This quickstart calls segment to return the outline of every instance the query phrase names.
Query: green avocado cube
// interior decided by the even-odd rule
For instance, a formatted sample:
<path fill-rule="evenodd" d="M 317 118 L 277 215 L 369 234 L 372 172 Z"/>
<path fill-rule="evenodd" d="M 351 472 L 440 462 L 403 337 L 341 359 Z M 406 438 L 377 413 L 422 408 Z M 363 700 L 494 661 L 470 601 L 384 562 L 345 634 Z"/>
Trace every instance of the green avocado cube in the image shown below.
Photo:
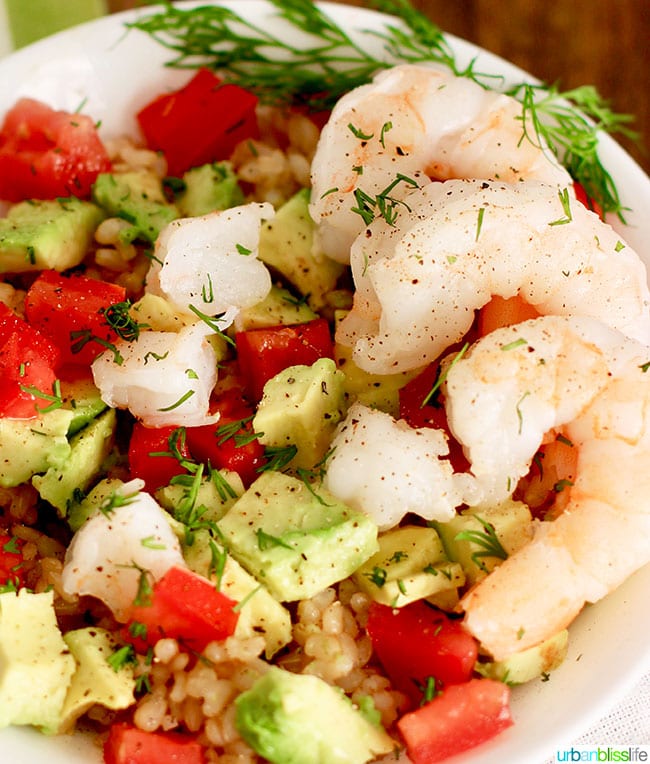
<path fill-rule="evenodd" d="M 61 714 L 61 721 L 57 733 L 63 733 L 72 729 L 76 720 L 94 705 L 99 705 L 112 710 L 125 709 L 134 703 L 135 682 L 132 665 L 126 664 L 114 669 L 108 661 L 115 651 L 121 646 L 109 631 L 96 627 L 88 627 L 67 632 L 63 638 L 76 662 L 77 667 L 66 695 Z"/>
<path fill-rule="evenodd" d="M 308 598 L 350 575 L 377 550 L 377 526 L 367 516 L 348 507 L 320 488 L 280 472 L 270 471 L 262 474 L 232 507 L 218 524 L 229 552 L 245 569 L 266 586 L 279 601 L 294 601 Z"/>
<path fill-rule="evenodd" d="M 73 381 L 61 381 L 61 395 L 64 407 L 72 411 L 73 415 L 68 432 L 68 436 L 72 436 L 88 424 L 107 408 L 107 404 L 102 400 L 100 392 L 91 379 L 87 378 L 83 378 Z"/>
<path fill-rule="evenodd" d="M 146 171 L 133 171 L 122 173 L 103 173 L 98 176 L 92 191 L 94 201 L 110 215 L 121 218 L 131 223 L 131 228 L 124 231 L 121 236 L 126 244 L 137 239 L 150 243 L 154 243 L 160 232 L 165 226 L 179 215 L 177 208 L 166 200 L 160 180 L 153 173 Z"/>
<path fill-rule="evenodd" d="M 67 435 L 74 413 L 61 407 L 41 414 L 33 419 L 20 419 L 0 418 L 0 486 L 11 488 L 27 481 L 34 475 L 45 471 L 52 467 L 61 467 L 69 456 L 71 450 Z"/>
<path fill-rule="evenodd" d="M 53 200 L 31 200 L 21 202 L 10 207 L 6 217 L 0 218 L 0 273 L 38 271 L 45 269 L 66 270 L 79 264 L 85 256 L 92 241 L 95 229 L 105 216 L 102 210 L 93 203 L 72 197 Z"/>
<path fill-rule="evenodd" d="M 236 726 L 243 739 L 262 757 L 273 764 L 364 764 L 396 749 L 398 744 L 381 727 L 367 720 L 339 690 L 316 676 L 296 674 L 272 666 L 252 687 L 236 698 Z"/>
<path fill-rule="evenodd" d="M 110 408 L 70 438 L 70 455 L 63 465 L 51 467 L 44 475 L 35 475 L 32 479 L 32 483 L 41 497 L 55 507 L 61 517 L 65 517 L 77 494 L 85 492 L 91 483 L 95 481 L 101 473 L 102 465 L 112 449 L 116 426 L 116 411 Z"/>
<path fill-rule="evenodd" d="M 10 592 L 0 594 L 0 728 L 10 725 L 33 725 L 48 733 L 55 733 L 59 726 L 65 697 L 76 667 L 75 661 L 59 630 L 53 605 L 53 592 L 33 593 L 21 588 L 18 593 Z"/>
<path fill-rule="evenodd" d="M 192 544 L 183 544 L 183 555 L 190 569 L 209 579 L 214 579 L 219 590 L 238 603 L 238 618 L 235 632 L 236 636 L 244 639 L 256 636 L 263 636 L 265 641 L 265 654 L 269 659 L 292 640 L 292 627 L 290 612 L 271 595 L 267 588 L 251 575 L 214 540 L 207 529 L 200 529 L 193 534 Z"/>
<path fill-rule="evenodd" d="M 263 225 L 260 233 L 259 252 L 260 260 L 277 271 L 305 297 L 314 311 L 322 308 L 326 304 L 325 295 L 335 288 L 338 280 L 344 271 L 343 265 L 314 251 L 314 235 L 315 225 L 309 214 L 310 191 L 304 188 L 298 192 L 279 209 L 274 218 Z"/>
<path fill-rule="evenodd" d="M 377 602 L 393 607 L 401 607 L 411 602 L 449 591 L 455 591 L 465 583 L 465 576 L 461 566 L 448 560 L 439 537 L 434 528 L 406 525 L 379 535 L 379 551 L 358 569 L 353 577 L 359 587 Z"/>
<path fill-rule="evenodd" d="M 496 506 L 478 509 L 468 508 L 447 522 L 436 522 L 435 527 L 439 534 L 449 559 L 459 562 L 465 572 L 469 583 L 473 584 L 486 577 L 491 570 L 529 541 L 532 536 L 533 526 L 532 516 L 527 505 L 521 501 L 508 500 Z"/>
<path fill-rule="evenodd" d="M 521 684 L 543 676 L 558 667 L 563 661 L 567 654 L 569 634 L 568 630 L 563 629 L 537 645 L 516 653 L 500 661 L 488 662 L 481 661 L 476 664 L 476 671 L 483 676 L 501 681 L 511 685 Z"/>
<path fill-rule="evenodd" d="M 182 179 L 185 185 L 183 192 L 178 196 L 177 203 L 181 215 L 189 217 L 202 216 L 214 211 L 227 209 L 244 203 L 245 198 L 231 163 L 224 161 L 204 165 L 192 168 L 185 173 Z"/>
<path fill-rule="evenodd" d="M 305 323 L 318 318 L 318 314 L 313 311 L 304 301 L 296 299 L 288 290 L 273 284 L 271 289 L 263 300 L 251 307 L 242 309 L 235 318 L 233 325 L 236 331 L 242 331 L 275 326 Z"/>
<path fill-rule="evenodd" d="M 194 477 L 187 477 L 178 478 L 171 484 L 158 489 L 155 494 L 155 498 L 162 507 L 179 519 L 179 510 L 190 500 L 195 509 L 201 512 L 201 520 L 212 522 L 219 521 L 232 505 L 244 492 L 245 488 L 238 473 L 227 470 L 215 471 L 204 477 L 197 484 Z"/>
<path fill-rule="evenodd" d="M 295 446 L 297 450 L 289 465 L 294 468 L 312 468 L 322 460 L 326 453 L 338 423 L 345 415 L 346 405 L 343 373 L 337 370 L 334 361 L 328 358 L 321 358 L 311 365 L 299 365 L 288 367 L 273 377 L 265 384 L 263 395 L 253 421 L 254 430 L 260 433 L 259 440 L 262 444 L 276 449 Z"/>
<path fill-rule="evenodd" d="M 88 493 L 77 500 L 77 496 L 69 502 L 68 509 L 67 522 L 72 531 L 76 532 L 83 524 L 88 519 L 94 514 L 99 511 L 101 506 L 106 502 L 110 501 L 113 496 L 120 493 L 125 484 L 123 481 L 117 478 L 104 478 L 91 488 Z"/>

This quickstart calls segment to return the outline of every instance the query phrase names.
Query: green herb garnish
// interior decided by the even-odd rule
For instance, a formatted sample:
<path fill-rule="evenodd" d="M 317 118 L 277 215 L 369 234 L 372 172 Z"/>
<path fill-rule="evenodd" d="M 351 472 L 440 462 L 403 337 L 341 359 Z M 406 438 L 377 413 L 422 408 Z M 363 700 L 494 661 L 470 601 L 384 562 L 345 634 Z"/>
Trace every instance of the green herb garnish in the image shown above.
<path fill-rule="evenodd" d="M 496 558 L 504 560 L 509 556 L 500 541 L 493 526 L 478 515 L 474 515 L 475 519 L 481 524 L 483 530 L 466 530 L 459 533 L 455 536 L 455 540 L 465 540 L 474 544 L 480 548 L 471 555 L 472 560 L 482 571 L 487 572 L 487 567 L 481 558 L 488 557 Z"/>
<path fill-rule="evenodd" d="M 383 30 L 358 30 L 351 36 L 310 0 L 270 0 L 278 16 L 288 24 L 288 32 L 280 36 L 222 6 L 207 6 L 185 9 L 166 3 L 163 10 L 143 16 L 126 26 L 146 32 L 173 53 L 168 65 L 177 68 L 194 69 L 204 66 L 219 72 L 224 78 L 258 94 L 264 102 L 278 104 L 303 103 L 316 111 L 329 109 L 346 92 L 369 81 L 378 71 L 398 63 L 436 62 L 459 76 L 468 77 L 487 89 L 505 92 L 522 103 L 522 139 L 538 145 L 547 144 L 586 191 L 606 212 L 615 212 L 623 220 L 623 210 L 616 186 L 598 156 L 599 134 L 604 132 L 638 139 L 637 135 L 629 126 L 633 119 L 629 114 L 616 114 L 593 86 L 583 86 L 562 93 L 557 87 L 524 83 L 505 88 L 503 78 L 476 71 L 474 59 L 466 66 L 459 65 L 452 47 L 442 30 L 407 0 L 370 0 L 369 4 L 378 10 L 396 16 L 395 23 L 388 22 Z M 382 43 L 379 56 L 369 52 L 359 39 Z M 295 44 L 297 33 L 303 39 Z"/>

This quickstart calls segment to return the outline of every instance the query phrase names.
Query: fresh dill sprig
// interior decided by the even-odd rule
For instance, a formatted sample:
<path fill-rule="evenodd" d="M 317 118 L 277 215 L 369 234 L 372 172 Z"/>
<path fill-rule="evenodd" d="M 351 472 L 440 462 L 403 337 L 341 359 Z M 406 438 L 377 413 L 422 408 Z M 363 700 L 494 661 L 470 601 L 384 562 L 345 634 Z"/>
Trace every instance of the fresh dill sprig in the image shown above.
<path fill-rule="evenodd" d="M 126 25 L 146 33 L 174 53 L 168 66 L 191 69 L 205 66 L 218 72 L 223 78 L 257 94 L 263 102 L 279 104 L 305 104 L 315 111 L 329 109 L 346 92 L 369 81 L 378 71 L 399 63 L 436 62 L 457 75 L 467 77 L 487 89 L 507 93 L 522 103 L 522 140 L 529 140 L 538 145 L 548 144 L 573 177 L 605 212 L 614 212 L 623 220 L 623 207 L 614 181 L 600 160 L 597 150 L 601 133 L 620 134 L 633 138 L 637 136 L 629 127 L 632 116 L 614 113 L 593 86 L 585 86 L 564 92 L 553 86 L 523 83 L 504 89 L 503 78 L 478 71 L 474 59 L 462 68 L 442 30 L 407 0 L 370 0 L 369 5 L 395 17 L 395 24 L 388 22 L 383 30 L 359 29 L 353 38 L 311 0 L 268 0 L 291 30 L 281 37 L 221 5 L 185 9 L 166 3 L 163 10 L 143 16 Z M 382 53 L 374 56 L 357 41 L 362 35 L 382 41 Z"/>
<path fill-rule="evenodd" d="M 344 93 L 371 78 L 378 68 L 378 61 L 354 42 L 350 36 L 309 0 L 270 0 L 280 18 L 307 36 L 295 44 L 295 35 L 280 37 L 223 6 L 205 6 L 185 11 L 166 2 L 164 10 L 141 18 L 127 25 L 149 34 L 176 54 L 168 65 L 178 68 L 194 68 L 206 66 L 225 74 L 227 80 L 259 94 L 265 101 L 275 103 L 304 102 L 316 109 L 327 108 Z"/>
<path fill-rule="evenodd" d="M 523 137 L 537 145 L 548 145 L 573 177 L 580 182 L 589 197 L 596 199 L 605 211 L 616 212 L 623 220 L 623 211 L 617 188 L 610 174 L 602 164 L 598 156 L 599 132 L 623 135 L 632 140 L 638 140 L 638 134 L 628 126 L 634 121 L 632 115 L 615 113 L 594 87 L 588 85 L 561 92 L 557 87 L 522 83 L 505 91 L 522 103 L 522 115 Z"/>
<path fill-rule="evenodd" d="M 146 324 L 138 323 L 131 315 L 130 311 L 132 304 L 130 300 L 127 300 L 110 305 L 106 308 L 101 308 L 99 311 L 104 317 L 107 324 L 120 338 L 128 342 L 136 341 L 139 337 L 141 329 L 150 327 Z"/>
<path fill-rule="evenodd" d="M 483 530 L 466 530 L 459 533 L 455 536 L 455 540 L 465 540 L 471 542 L 480 548 L 471 554 L 471 559 L 482 571 L 487 572 L 487 567 L 481 558 L 486 557 L 496 558 L 503 560 L 507 559 L 508 554 L 497 535 L 494 526 L 482 518 L 477 515 L 473 515 L 480 524 Z"/>

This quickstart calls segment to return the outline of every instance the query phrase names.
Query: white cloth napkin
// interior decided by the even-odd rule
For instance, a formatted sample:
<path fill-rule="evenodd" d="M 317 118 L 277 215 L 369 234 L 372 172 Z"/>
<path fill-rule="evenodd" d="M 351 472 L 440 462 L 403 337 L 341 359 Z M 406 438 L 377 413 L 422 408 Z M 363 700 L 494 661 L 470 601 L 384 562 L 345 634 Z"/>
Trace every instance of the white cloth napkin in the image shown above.
<path fill-rule="evenodd" d="M 596 744 L 599 740 L 605 743 L 646 745 L 650 744 L 650 674 L 648 674 L 639 683 L 629 695 L 612 712 L 586 733 L 581 739 L 586 744 Z"/>
<path fill-rule="evenodd" d="M 619 746 L 650 745 L 650 672 L 635 686 L 625 699 L 621 702 L 608 714 L 583 733 L 573 744 L 579 746 Z M 544 764 L 555 764 L 555 758 L 551 758 Z"/>

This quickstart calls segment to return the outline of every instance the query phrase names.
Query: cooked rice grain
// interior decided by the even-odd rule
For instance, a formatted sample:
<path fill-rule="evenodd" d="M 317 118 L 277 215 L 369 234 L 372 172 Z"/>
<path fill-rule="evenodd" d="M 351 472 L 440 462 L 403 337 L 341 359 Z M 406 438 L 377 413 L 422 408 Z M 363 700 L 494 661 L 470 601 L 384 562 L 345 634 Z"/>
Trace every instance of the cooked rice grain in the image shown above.
<path fill-rule="evenodd" d="M 175 639 L 161 639 L 154 648 L 154 661 L 151 667 L 141 666 L 140 671 L 148 671 L 151 691 L 139 701 L 134 716 L 135 725 L 147 731 L 179 729 L 194 733 L 206 749 L 207 761 L 257 762 L 261 761 L 240 737 L 235 724 L 235 698 L 249 688 L 269 667 L 260 657 L 264 649 L 263 637 L 241 639 L 233 636 L 221 642 L 211 642 L 200 657 L 185 651 Z M 292 646 L 276 663 L 293 672 L 314 675 L 340 688 L 357 704 L 366 696 L 371 697 L 386 727 L 391 728 L 406 699 L 392 688 L 389 681 L 376 666 L 371 665 L 372 645 L 361 624 L 367 619 L 368 597 L 357 591 L 353 583 L 346 580 L 338 588 L 332 587 L 297 605 Z"/>

